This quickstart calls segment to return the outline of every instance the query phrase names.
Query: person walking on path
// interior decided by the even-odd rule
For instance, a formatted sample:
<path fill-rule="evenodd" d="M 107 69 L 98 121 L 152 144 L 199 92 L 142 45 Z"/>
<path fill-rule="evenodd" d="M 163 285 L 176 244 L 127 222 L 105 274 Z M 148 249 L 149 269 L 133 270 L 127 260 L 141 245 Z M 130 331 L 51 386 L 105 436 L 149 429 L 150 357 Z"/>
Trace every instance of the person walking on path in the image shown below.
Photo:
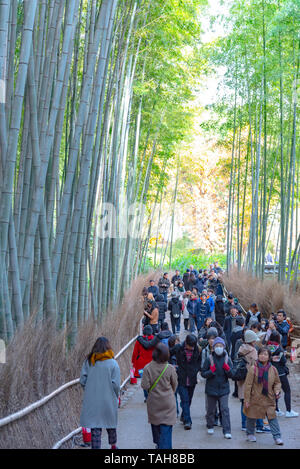
<path fill-rule="evenodd" d="M 154 300 L 148 299 L 148 302 L 147 309 L 144 310 L 144 316 L 146 316 L 146 320 L 148 317 L 149 323 L 152 327 L 153 334 L 154 334 L 158 333 L 158 329 L 159 311 L 156 303 Z M 151 295 L 151 293 L 148 294 Z"/>
<path fill-rule="evenodd" d="M 116 427 L 117 428 L 118 401 L 120 389 L 120 371 L 119 366 L 114 357 L 114 353 L 107 338 L 103 337 L 99 337 L 96 341 L 91 352 L 83 364 L 80 376 L 80 383 L 84 389 L 84 393 L 80 421 L 80 425 L 83 427 L 91 428 L 91 449 L 101 449 L 101 439 L 102 429 L 106 428 L 108 435 L 108 439 L 112 449 L 116 449 L 117 437 Z"/>
<path fill-rule="evenodd" d="M 158 284 L 159 292 L 162 296 L 163 295 L 165 303 L 167 303 L 167 299 L 168 293 L 170 286 L 170 281 L 168 278 L 168 274 L 167 272 L 162 275 L 164 276 L 160 278 Z"/>
<path fill-rule="evenodd" d="M 184 285 L 182 280 L 180 280 L 175 288 L 176 295 L 180 297 L 181 301 L 182 300 L 185 293 L 185 290 Z"/>
<path fill-rule="evenodd" d="M 249 368 L 258 360 L 257 347 L 258 339 L 255 333 L 251 330 L 245 330 L 242 335 L 243 341 L 242 345 L 236 351 L 236 355 L 237 359 L 244 359 L 246 369 L 248 372 Z M 246 416 L 243 411 L 244 403 L 244 388 L 245 378 L 244 380 L 234 381 L 237 383 L 238 397 L 241 402 L 241 412 L 242 430 L 246 432 Z M 264 426 L 263 419 L 256 419 L 256 433 L 267 433 L 271 431 L 268 427 Z"/>
<path fill-rule="evenodd" d="M 217 403 L 219 402 L 222 419 L 223 434 L 226 439 L 231 439 L 231 426 L 229 409 L 228 405 L 228 401 L 230 390 L 229 379 L 231 376 L 232 363 L 225 349 L 225 342 L 221 337 L 216 337 L 213 342 L 213 353 L 206 359 L 202 369 L 201 376 L 206 379 L 205 392 L 207 399 L 207 410 L 206 417 L 208 432 L 211 436 L 214 432 L 213 426 L 215 425 L 216 410 Z"/>
<path fill-rule="evenodd" d="M 174 367 L 168 363 L 169 357 L 169 349 L 165 344 L 159 343 L 153 352 L 153 359 L 144 369 L 141 385 L 144 390 L 148 393 L 147 406 L 148 420 L 151 425 L 153 441 L 157 449 L 172 449 L 172 429 L 176 422 L 176 403 L 174 394 L 178 385 L 177 375 Z"/>
<path fill-rule="evenodd" d="M 258 309 L 258 307 L 256 303 L 252 303 L 247 313 L 245 322 L 246 326 L 250 328 L 251 324 L 254 322 L 259 322 L 260 324 L 261 318 L 261 314 Z"/>
<path fill-rule="evenodd" d="M 153 294 L 154 299 L 157 300 L 157 298 L 159 294 L 159 289 L 157 285 L 156 286 L 154 280 L 150 280 L 150 286 L 148 288 L 148 292 Z"/>
<path fill-rule="evenodd" d="M 184 327 L 185 331 L 188 331 L 189 329 L 189 312 L 187 308 L 187 304 L 189 300 L 189 297 L 187 293 L 185 293 L 183 297 L 183 315 Z"/>
<path fill-rule="evenodd" d="M 145 366 L 152 361 L 152 354 L 155 345 L 150 346 L 152 347 L 147 348 L 144 346 L 144 342 L 150 344 L 154 338 L 152 329 L 152 325 L 145 325 L 143 332 L 143 336 L 138 337 L 134 347 L 131 360 L 135 371 L 134 377 L 140 378 L 140 374 L 139 371 L 144 369 Z M 139 340 L 143 338 L 143 341 Z"/>
<path fill-rule="evenodd" d="M 283 349 L 281 345 L 280 335 L 278 331 L 275 331 L 271 333 L 267 346 L 271 353 L 271 362 L 273 366 L 277 369 L 281 384 L 282 389 L 284 393 L 284 399 L 286 408 L 286 412 L 285 416 L 288 418 L 294 417 L 298 417 L 299 414 L 291 409 L 291 391 L 288 378 L 289 370 L 286 364 L 287 360 Z M 278 399 L 276 402 L 276 415 L 280 417 L 284 413 L 280 411 L 278 405 Z"/>
<path fill-rule="evenodd" d="M 183 310 L 183 304 L 182 302 L 177 295 L 176 292 L 172 292 L 171 295 L 171 300 L 170 300 L 168 305 L 168 309 L 170 312 L 170 317 L 172 328 L 173 334 L 177 333 L 178 335 L 180 332 L 180 325 L 181 317 Z"/>
<path fill-rule="evenodd" d="M 275 323 L 277 331 L 279 332 L 282 338 L 281 340 L 281 344 L 284 350 L 286 349 L 288 341 L 288 335 L 290 327 L 290 325 L 287 321 L 286 319 L 286 315 L 285 311 L 281 309 L 277 313 L 276 319 Z"/>
<path fill-rule="evenodd" d="M 186 306 L 189 313 L 189 330 L 191 333 L 195 332 L 195 324 L 197 323 L 199 315 L 199 301 L 196 295 L 197 294 L 191 293 L 190 298 Z"/>
<path fill-rule="evenodd" d="M 239 314 L 238 309 L 234 306 L 232 306 L 230 310 L 230 314 L 225 317 L 224 324 L 224 331 L 226 338 L 227 345 L 229 349 L 230 352 L 231 350 L 231 334 L 233 330 L 236 326 L 236 320 Z"/>
<path fill-rule="evenodd" d="M 209 329 L 211 326 L 211 324 L 213 321 L 211 317 L 207 317 L 204 322 L 203 325 L 199 331 L 198 336 L 198 341 L 199 343 L 201 339 L 206 339 L 207 337 L 207 333 Z"/>
<path fill-rule="evenodd" d="M 179 281 L 182 281 L 182 279 L 180 275 L 180 271 L 178 270 L 176 270 L 175 273 L 176 274 L 172 277 L 171 282 L 173 285 L 174 291 L 175 289 L 178 285 Z"/>
<path fill-rule="evenodd" d="M 165 322 L 167 308 L 167 304 L 165 303 L 163 295 L 159 294 L 157 297 L 156 302 L 159 313 L 158 324 L 158 328 L 160 331 L 163 322 Z"/>
<path fill-rule="evenodd" d="M 203 326 L 205 321 L 208 317 L 211 317 L 211 313 L 209 303 L 208 303 L 206 294 L 202 293 L 201 298 L 199 302 L 198 311 L 199 311 L 196 320 L 197 327 L 198 333 Z"/>
<path fill-rule="evenodd" d="M 215 319 L 223 328 L 224 324 L 225 315 L 224 308 L 224 300 L 222 295 L 218 295 L 216 296 L 215 307 Z"/>
<path fill-rule="evenodd" d="M 185 290 L 187 291 L 188 289 L 190 274 L 190 270 L 188 269 L 186 269 L 186 271 L 183 275 L 183 281 Z"/>
<path fill-rule="evenodd" d="M 197 344 L 197 339 L 195 335 L 189 333 L 182 344 L 175 345 L 172 351 L 176 352 L 178 380 L 178 392 L 180 396 L 180 404 L 182 409 L 182 413 L 180 419 L 186 430 L 190 430 L 192 427 L 192 421 L 190 412 L 190 408 L 196 384 L 197 384 L 197 375 L 201 367 L 201 356 L 199 348 Z"/>
<path fill-rule="evenodd" d="M 273 438 L 277 445 L 283 445 L 279 424 L 276 415 L 276 399 L 280 397 L 281 385 L 277 369 L 271 363 L 271 351 L 266 347 L 262 347 L 258 353 L 258 360 L 249 369 L 246 378 L 244 388 L 244 407 L 243 411 L 247 418 L 246 428 L 247 440 L 251 442 L 256 442 L 256 438 L 254 434 L 256 419 L 263 419 L 267 416 Z"/>

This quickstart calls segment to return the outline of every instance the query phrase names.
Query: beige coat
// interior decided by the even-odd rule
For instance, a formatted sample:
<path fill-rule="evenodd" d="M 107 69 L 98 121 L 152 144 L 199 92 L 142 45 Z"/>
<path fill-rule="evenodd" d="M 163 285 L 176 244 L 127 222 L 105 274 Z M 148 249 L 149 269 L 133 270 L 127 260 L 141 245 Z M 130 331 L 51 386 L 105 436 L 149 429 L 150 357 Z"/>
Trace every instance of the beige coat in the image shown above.
<path fill-rule="evenodd" d="M 157 425 L 165 424 L 173 426 L 176 422 L 176 408 L 175 393 L 178 383 L 176 370 L 170 363 L 167 369 L 153 390 L 149 394 L 147 400 L 147 404 L 148 420 L 150 424 Z M 164 369 L 167 363 L 158 363 L 152 360 L 144 369 L 141 384 L 142 388 L 148 391 Z"/>
<path fill-rule="evenodd" d="M 250 366 L 254 364 L 258 357 L 257 351 L 254 347 L 249 344 L 242 344 L 238 351 L 238 354 L 243 356 L 247 362 L 247 369 L 249 370 Z M 244 399 L 244 386 L 245 380 L 241 381 L 237 381 L 238 390 L 238 395 L 239 399 Z"/>
<path fill-rule="evenodd" d="M 275 394 L 279 393 L 281 389 L 281 385 L 277 369 L 272 365 L 268 372 L 268 395 L 266 396 L 262 394 L 263 383 L 258 383 L 258 366 L 252 365 L 249 370 L 245 381 L 244 394 L 244 403 L 246 402 L 250 403 L 250 407 L 246 409 L 244 404 L 243 412 L 248 418 L 263 419 L 267 415 L 268 419 L 272 419 L 276 418 L 276 407 Z"/>

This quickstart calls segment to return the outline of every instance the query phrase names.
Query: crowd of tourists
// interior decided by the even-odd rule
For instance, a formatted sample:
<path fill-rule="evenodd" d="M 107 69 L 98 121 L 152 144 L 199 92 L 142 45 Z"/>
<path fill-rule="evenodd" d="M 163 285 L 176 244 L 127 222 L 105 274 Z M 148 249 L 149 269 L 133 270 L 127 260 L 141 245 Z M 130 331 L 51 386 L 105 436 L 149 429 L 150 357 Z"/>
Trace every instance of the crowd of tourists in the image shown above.
<path fill-rule="evenodd" d="M 152 279 L 142 292 L 144 310 L 142 322 L 143 332 L 137 339 L 132 356 L 132 364 L 135 378 L 140 378 L 155 447 L 159 449 L 172 449 L 172 430 L 178 418 L 186 431 L 192 429 L 191 405 L 199 375 L 205 380 L 205 405 L 207 434 L 214 435 L 214 426 L 221 426 L 225 439 L 232 439 L 229 402 L 230 382 L 234 383 L 233 396 L 241 401 L 241 430 L 245 432 L 247 441 L 256 442 L 256 433 L 270 433 L 276 445 L 283 445 L 278 416 L 298 417 L 298 413 L 291 409 L 291 391 L 289 383 L 286 350 L 290 340 L 289 335 L 292 326 L 283 309 L 266 317 L 262 315 L 256 302 L 251 304 L 247 314 L 232 293 L 225 294 L 222 278 L 223 272 L 216 261 L 207 269 L 197 271 L 192 264 L 182 276 L 178 269 L 169 280 L 169 273 L 164 273 L 157 283 Z M 84 394 L 81 418 L 81 426 L 91 428 L 92 448 L 101 448 L 101 430 L 106 427 L 111 448 L 116 448 L 118 395 L 120 390 L 120 371 L 108 340 L 102 336 L 97 341 L 82 367 L 80 382 L 84 388 Z M 282 391 L 284 395 L 285 413 L 277 406 Z M 96 400 L 97 390 L 102 397 Z"/>

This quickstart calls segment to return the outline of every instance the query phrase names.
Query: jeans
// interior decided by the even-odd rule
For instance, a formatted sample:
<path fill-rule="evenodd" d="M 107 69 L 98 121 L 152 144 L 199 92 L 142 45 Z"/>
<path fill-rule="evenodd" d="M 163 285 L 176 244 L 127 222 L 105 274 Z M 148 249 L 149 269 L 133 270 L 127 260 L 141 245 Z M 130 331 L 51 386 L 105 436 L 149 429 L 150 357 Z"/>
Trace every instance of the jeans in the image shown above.
<path fill-rule="evenodd" d="M 145 390 L 143 390 L 144 395 L 144 399 L 147 400 L 148 394 L 149 393 Z"/>
<path fill-rule="evenodd" d="M 192 316 L 190 314 L 189 319 L 189 324 L 190 324 L 189 328 L 189 332 L 193 333 L 194 331 L 195 333 L 196 328 L 195 330 L 196 319 Z"/>
<path fill-rule="evenodd" d="M 245 414 L 243 413 L 244 399 L 239 400 L 241 401 L 241 414 L 242 428 L 246 428 L 246 422 L 247 418 Z"/>
<path fill-rule="evenodd" d="M 229 412 L 228 401 L 229 395 L 227 394 L 219 397 L 207 395 L 207 412 L 206 416 L 207 426 L 208 429 L 212 429 L 214 425 L 215 421 L 215 417 L 217 405 L 219 401 L 222 419 L 223 434 L 231 433 L 230 413 Z"/>
<path fill-rule="evenodd" d="M 151 424 L 152 433 L 153 437 L 153 441 L 158 447 L 158 449 L 172 449 L 172 426 L 168 425 L 160 424 L 162 425 L 155 425 Z"/>
<path fill-rule="evenodd" d="M 160 293 L 163 297 L 164 298 L 164 302 L 167 303 L 168 300 L 167 299 L 168 293 L 166 292 L 164 293 Z"/>
<path fill-rule="evenodd" d="M 185 386 L 179 385 L 178 388 L 178 392 L 180 396 L 180 404 L 182 409 L 182 413 L 184 424 L 192 424 L 192 421 L 190 413 L 190 408 L 192 400 L 195 387 L 195 385 L 193 386 Z"/>
<path fill-rule="evenodd" d="M 281 434 L 279 424 L 277 418 L 273 418 L 275 419 L 268 419 L 268 421 L 272 435 L 274 439 L 281 438 Z M 247 418 L 247 424 L 246 429 L 247 435 L 254 435 L 256 420 L 258 419 Z"/>
<path fill-rule="evenodd" d="M 174 318 L 171 313 L 171 315 L 170 315 L 172 330 L 173 334 L 180 333 L 180 315 L 178 318 Z"/>

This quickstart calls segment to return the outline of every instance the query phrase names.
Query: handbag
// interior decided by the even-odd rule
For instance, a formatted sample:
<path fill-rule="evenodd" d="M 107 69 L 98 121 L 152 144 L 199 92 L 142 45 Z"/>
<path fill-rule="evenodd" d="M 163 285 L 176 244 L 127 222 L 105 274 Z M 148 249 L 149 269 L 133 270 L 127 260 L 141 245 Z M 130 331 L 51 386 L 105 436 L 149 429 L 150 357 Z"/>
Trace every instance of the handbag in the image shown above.
<path fill-rule="evenodd" d="M 169 365 L 169 363 L 167 363 L 166 367 L 164 369 L 157 379 L 156 380 L 151 386 L 149 389 L 148 393 L 154 389 L 158 383 L 160 379 L 163 375 L 167 369 Z"/>

